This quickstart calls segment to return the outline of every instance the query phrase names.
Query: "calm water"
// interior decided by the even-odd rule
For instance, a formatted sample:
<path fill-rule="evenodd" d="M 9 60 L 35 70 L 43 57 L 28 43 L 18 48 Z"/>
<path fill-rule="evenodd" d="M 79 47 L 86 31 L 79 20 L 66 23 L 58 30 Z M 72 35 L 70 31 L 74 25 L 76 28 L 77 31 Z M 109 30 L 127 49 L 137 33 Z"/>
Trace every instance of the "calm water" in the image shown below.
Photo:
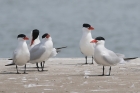
<path fill-rule="evenodd" d="M 37 28 L 41 31 L 40 35 L 41 35 L 47 32 L 53 37 L 54 47 L 68 46 L 68 48 L 63 50 L 57 57 L 83 57 L 79 49 L 79 41 L 81 37 L 82 33 L 82 24 L 87 23 L 91 24 L 95 29 L 92 33 L 93 38 L 99 36 L 103 36 L 106 40 L 106 47 L 118 53 L 126 54 L 126 57 L 140 56 L 140 0 L 0 0 L 0 39 L 1 37 L 0 44 L 0 57 L 11 57 L 13 51 L 16 47 L 17 43 L 17 39 L 16 38 L 18 34 L 23 33 L 30 37 L 30 31 Z M 29 44 L 29 40 L 27 43 Z"/>

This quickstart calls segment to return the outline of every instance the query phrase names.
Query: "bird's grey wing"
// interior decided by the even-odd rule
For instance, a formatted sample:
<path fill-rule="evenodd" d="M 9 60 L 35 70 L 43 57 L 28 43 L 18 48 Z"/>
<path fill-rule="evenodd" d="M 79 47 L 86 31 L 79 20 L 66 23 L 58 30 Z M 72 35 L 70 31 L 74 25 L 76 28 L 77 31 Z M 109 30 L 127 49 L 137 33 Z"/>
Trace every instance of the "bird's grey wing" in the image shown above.
<path fill-rule="evenodd" d="M 13 61 L 5 65 L 6 66 L 16 65 L 15 64 L 16 58 L 17 54 L 16 56 L 16 51 L 14 51 L 13 54 L 13 58 L 7 60 L 11 60 Z"/>
<path fill-rule="evenodd" d="M 126 56 L 124 54 L 116 53 L 117 56 L 123 58 Z"/>
<path fill-rule="evenodd" d="M 121 60 L 113 51 L 108 50 L 108 54 L 107 55 L 103 55 L 103 59 L 108 63 L 112 65 L 115 64 L 119 63 Z"/>
<path fill-rule="evenodd" d="M 13 63 L 15 63 L 17 59 L 18 54 L 17 56 L 17 51 L 16 49 L 13 53 Z"/>
<path fill-rule="evenodd" d="M 56 48 L 53 48 L 51 53 L 50 56 L 51 57 L 52 57 L 56 56 L 58 52 L 57 52 Z"/>
<path fill-rule="evenodd" d="M 83 54 L 81 50 L 81 47 L 79 47 L 82 54 Z"/>
<path fill-rule="evenodd" d="M 35 60 L 41 57 L 42 55 L 45 51 L 45 47 L 42 47 L 38 45 L 34 46 L 30 51 L 30 60 Z"/>

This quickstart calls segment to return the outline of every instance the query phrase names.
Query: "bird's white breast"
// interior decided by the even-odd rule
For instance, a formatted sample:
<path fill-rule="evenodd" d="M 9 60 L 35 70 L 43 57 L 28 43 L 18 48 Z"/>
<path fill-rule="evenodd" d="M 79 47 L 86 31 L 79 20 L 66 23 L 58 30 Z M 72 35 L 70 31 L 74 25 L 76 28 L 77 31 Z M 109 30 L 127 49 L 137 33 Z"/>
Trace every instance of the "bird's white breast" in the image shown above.
<path fill-rule="evenodd" d="M 15 58 L 14 56 L 14 62 L 15 64 L 21 66 L 19 65 L 24 65 L 28 62 L 26 61 L 29 61 L 30 55 L 27 45 L 28 44 L 23 44 L 23 46 L 21 46 L 15 50 L 14 54 Z"/>
<path fill-rule="evenodd" d="M 86 56 L 93 56 L 94 54 L 94 44 L 92 43 L 90 43 L 92 39 L 93 38 L 89 35 L 85 36 L 83 36 L 80 41 L 80 48 L 82 53 Z"/>

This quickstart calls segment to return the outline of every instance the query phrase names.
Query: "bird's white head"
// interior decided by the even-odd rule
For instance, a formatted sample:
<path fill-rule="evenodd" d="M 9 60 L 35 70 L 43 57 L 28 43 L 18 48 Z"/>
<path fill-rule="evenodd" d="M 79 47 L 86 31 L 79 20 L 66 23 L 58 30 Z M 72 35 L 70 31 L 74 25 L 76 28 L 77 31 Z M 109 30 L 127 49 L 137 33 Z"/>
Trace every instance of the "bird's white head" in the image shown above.
<path fill-rule="evenodd" d="M 90 43 L 94 43 L 98 45 L 100 44 L 104 45 L 105 41 L 106 40 L 102 37 L 96 37 L 95 39 L 90 42 Z"/>
<path fill-rule="evenodd" d="M 92 30 L 94 30 L 94 29 L 90 24 L 84 23 L 83 25 L 83 29 L 82 27 L 83 31 L 88 31 L 88 32 Z"/>
<path fill-rule="evenodd" d="M 44 33 L 46 34 L 42 35 L 42 39 L 48 40 L 52 38 L 51 37 L 48 33 Z"/>
<path fill-rule="evenodd" d="M 17 37 L 18 40 L 21 41 L 29 40 L 28 36 L 27 38 L 26 35 L 22 34 L 19 34 Z"/>

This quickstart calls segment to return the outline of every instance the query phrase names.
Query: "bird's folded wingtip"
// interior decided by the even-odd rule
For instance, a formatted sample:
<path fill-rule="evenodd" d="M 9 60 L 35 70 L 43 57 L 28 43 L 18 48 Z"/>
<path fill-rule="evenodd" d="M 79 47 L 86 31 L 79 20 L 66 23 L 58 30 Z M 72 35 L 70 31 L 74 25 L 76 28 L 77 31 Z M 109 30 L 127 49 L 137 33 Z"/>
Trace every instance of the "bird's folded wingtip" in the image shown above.
<path fill-rule="evenodd" d="M 10 60 L 14 60 L 11 58 L 7 59 Z"/>
<path fill-rule="evenodd" d="M 134 57 L 130 58 L 124 58 L 124 60 L 130 60 L 138 58 L 139 57 Z"/>
<path fill-rule="evenodd" d="M 67 48 L 67 46 L 62 47 L 57 48 L 55 49 L 60 49 Z"/>
<path fill-rule="evenodd" d="M 14 64 L 16 63 L 12 63 L 5 65 L 6 66 L 16 65 Z"/>

